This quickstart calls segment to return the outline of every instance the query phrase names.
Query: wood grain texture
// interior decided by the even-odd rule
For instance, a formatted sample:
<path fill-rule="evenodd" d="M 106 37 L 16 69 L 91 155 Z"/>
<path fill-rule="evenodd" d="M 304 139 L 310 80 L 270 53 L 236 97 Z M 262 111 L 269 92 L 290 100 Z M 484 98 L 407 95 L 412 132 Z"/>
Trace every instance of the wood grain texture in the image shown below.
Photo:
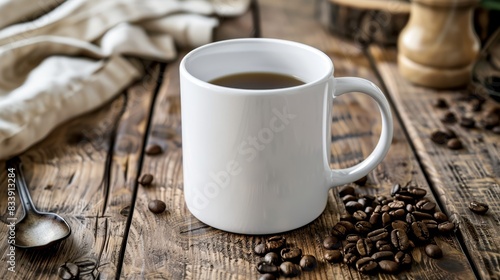
<path fill-rule="evenodd" d="M 148 142 L 161 145 L 164 150 L 162 154 L 145 158 L 142 172 L 156 175 L 153 186 L 139 188 L 125 256 L 122 277 L 128 279 L 258 279 L 258 274 L 254 267 L 260 258 L 252 253 L 254 246 L 265 240 L 266 236 L 250 236 L 233 234 L 217 230 L 202 223 L 192 216 L 186 208 L 183 195 L 181 138 L 180 131 L 180 115 L 178 62 L 169 66 L 154 111 Z M 323 255 L 322 240 L 345 211 L 339 198 L 337 190 L 333 190 L 328 193 L 329 198 L 327 208 L 319 218 L 307 226 L 283 234 L 292 245 L 302 248 L 304 253 L 317 256 L 320 261 L 319 267 L 312 272 L 304 272 L 298 279 L 474 279 L 474 274 L 455 237 L 437 238 L 436 242 L 444 249 L 445 257 L 439 260 L 429 259 L 420 247 L 412 252 L 415 262 L 412 269 L 395 276 L 380 274 L 368 277 L 342 264 L 329 265 L 321 259 Z M 327 53 L 335 61 L 336 76 L 359 76 L 376 81 L 376 77 L 363 51 L 356 46 L 330 35 L 314 18 L 314 6 L 307 0 L 261 0 L 261 14 L 264 37 L 282 38 L 302 42 L 319 48 Z M 365 96 L 351 93 L 335 100 L 332 127 L 332 167 L 337 168 L 350 166 L 360 161 L 370 153 L 377 142 L 381 126 L 375 103 Z M 431 192 L 400 124 L 396 122 L 393 144 L 387 158 L 370 174 L 368 184 L 360 192 L 387 194 L 394 183 L 412 182 Z M 148 202 L 154 199 L 164 200 L 168 210 L 157 216 L 147 209 Z"/>
<path fill-rule="evenodd" d="M 462 115 L 462 109 L 469 115 L 477 119 L 494 106 L 500 106 L 492 100 L 487 100 L 484 106 L 483 113 L 471 113 L 468 108 L 469 104 L 457 101 L 458 97 L 468 90 L 439 91 L 413 86 L 401 77 L 397 69 L 395 50 L 385 50 L 374 46 L 370 51 L 374 60 L 412 140 L 426 172 L 431 180 L 434 190 L 446 213 L 459 223 L 459 229 L 466 247 L 475 266 L 481 278 L 486 279 L 500 279 L 500 244 L 499 225 L 500 205 L 499 201 L 500 193 L 500 136 L 478 128 L 471 129 L 463 128 L 457 124 L 446 125 L 439 121 L 444 111 L 434 108 L 433 104 L 437 98 L 444 98 L 450 105 L 451 111 L 456 112 L 458 116 Z M 429 136 L 433 131 L 447 128 L 452 129 L 464 143 L 464 149 L 456 151 L 449 150 L 430 141 Z M 489 212 L 484 217 L 473 213 L 466 207 L 471 200 L 483 201 L 491 206 Z"/>
<path fill-rule="evenodd" d="M 58 127 L 43 141 L 21 155 L 27 182 L 34 202 L 39 210 L 55 212 L 64 217 L 73 229 L 69 238 L 49 249 L 39 250 L 16 250 L 16 273 L 7 272 L 7 264 L 4 260 L 7 252 L 7 245 L 3 237 L 7 235 L 7 227 L 3 225 L 0 228 L 2 239 L 0 246 L 2 279 L 58 279 L 57 275 L 58 267 L 66 262 L 77 263 L 82 271 L 81 279 L 113 279 L 116 275 L 122 241 L 126 228 L 126 217 L 120 213 L 122 209 L 132 204 L 132 193 L 137 174 L 138 160 L 141 155 L 144 136 L 152 94 L 158 75 L 158 68 L 156 65 L 137 83 L 110 103 L 95 111 L 70 121 Z M 2 161 L 0 175 L 0 212 L 5 223 L 6 190 L 5 165 Z"/>

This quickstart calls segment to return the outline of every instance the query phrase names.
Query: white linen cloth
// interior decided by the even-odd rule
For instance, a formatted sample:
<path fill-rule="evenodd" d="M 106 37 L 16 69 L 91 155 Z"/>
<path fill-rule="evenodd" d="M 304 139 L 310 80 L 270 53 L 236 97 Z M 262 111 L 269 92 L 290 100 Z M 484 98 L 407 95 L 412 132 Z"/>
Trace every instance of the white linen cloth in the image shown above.
<path fill-rule="evenodd" d="M 45 137 L 58 125 L 72 118 L 101 106 L 141 76 L 143 70 L 129 57 L 135 57 L 160 61 L 169 61 L 176 57 L 176 46 L 196 47 L 210 42 L 214 28 L 219 24 L 214 15 L 231 16 L 240 15 L 248 9 L 250 0 L 51 0 L 0 0 L 0 160 L 20 153 Z"/>

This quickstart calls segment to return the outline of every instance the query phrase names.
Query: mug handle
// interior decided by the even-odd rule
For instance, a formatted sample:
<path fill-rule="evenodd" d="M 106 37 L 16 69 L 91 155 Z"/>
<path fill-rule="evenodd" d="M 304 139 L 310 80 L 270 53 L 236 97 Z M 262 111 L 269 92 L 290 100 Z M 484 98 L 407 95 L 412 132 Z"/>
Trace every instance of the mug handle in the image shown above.
<path fill-rule="evenodd" d="M 337 97 L 346 93 L 353 92 L 360 92 L 366 94 L 375 100 L 381 113 L 382 128 L 379 140 L 375 148 L 369 156 L 361 162 L 351 167 L 340 169 L 332 169 L 330 173 L 330 187 L 342 185 L 355 181 L 366 175 L 376 167 L 383 159 L 386 155 L 392 142 L 393 132 L 393 123 L 392 116 L 389 104 L 386 98 L 380 89 L 373 83 L 365 79 L 354 77 L 349 77 L 333 78 L 330 79 L 330 84 L 333 91 L 333 97 Z M 329 121 L 331 116 L 327 116 Z M 328 120 L 327 125 L 331 125 Z M 325 137 L 327 140 L 331 137 Z"/>

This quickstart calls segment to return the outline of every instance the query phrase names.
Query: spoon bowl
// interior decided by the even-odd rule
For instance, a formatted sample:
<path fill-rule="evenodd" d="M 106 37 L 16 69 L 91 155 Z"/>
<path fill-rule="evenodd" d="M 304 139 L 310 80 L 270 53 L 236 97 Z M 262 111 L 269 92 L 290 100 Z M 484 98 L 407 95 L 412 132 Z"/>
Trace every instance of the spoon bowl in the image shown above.
<path fill-rule="evenodd" d="M 34 248 L 43 248 L 54 244 L 68 237 L 71 233 L 71 229 L 68 223 L 60 216 L 54 213 L 46 212 L 41 212 L 36 209 L 33 203 L 26 184 L 22 170 L 22 164 L 19 158 L 15 157 L 7 162 L 7 168 L 14 169 L 17 189 L 24 209 L 24 213 L 19 222 L 15 225 L 16 233 L 14 246 L 25 249 Z"/>

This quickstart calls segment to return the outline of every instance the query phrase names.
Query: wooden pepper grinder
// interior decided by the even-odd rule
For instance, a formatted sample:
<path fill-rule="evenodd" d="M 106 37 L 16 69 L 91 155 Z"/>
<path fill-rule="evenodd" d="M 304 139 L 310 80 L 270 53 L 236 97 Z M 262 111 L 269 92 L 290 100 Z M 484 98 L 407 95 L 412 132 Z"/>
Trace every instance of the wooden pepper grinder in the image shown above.
<path fill-rule="evenodd" d="M 408 23 L 401 33 L 398 42 L 398 64 L 401 75 L 415 84 L 435 88 L 452 88 L 466 85 L 470 80 L 472 67 L 480 49 L 480 43 L 473 29 L 472 22 L 473 8 L 479 0 L 413 0 L 411 8 L 411 15 Z"/>

